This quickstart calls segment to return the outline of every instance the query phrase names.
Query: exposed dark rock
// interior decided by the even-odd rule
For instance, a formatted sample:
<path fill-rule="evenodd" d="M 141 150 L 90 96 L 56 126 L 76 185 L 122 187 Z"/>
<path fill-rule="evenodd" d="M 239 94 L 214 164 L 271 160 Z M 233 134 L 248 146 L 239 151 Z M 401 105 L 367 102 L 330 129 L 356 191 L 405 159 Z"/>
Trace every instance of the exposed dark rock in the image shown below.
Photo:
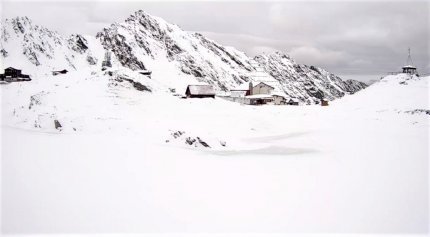
<path fill-rule="evenodd" d="M 200 145 L 207 148 L 210 148 L 210 146 L 204 141 L 198 137 L 194 138 L 192 137 L 188 137 L 185 139 L 185 143 L 191 146 L 195 146 L 196 147 Z"/>
<path fill-rule="evenodd" d="M 189 145 L 191 145 L 195 144 L 196 140 L 197 139 L 190 137 L 188 137 L 185 139 L 185 143 Z"/>
<path fill-rule="evenodd" d="M 77 35 L 73 35 L 69 38 L 68 42 L 71 48 L 75 51 L 82 54 L 83 53 L 85 53 L 88 49 L 88 43 L 86 39 L 82 36 L 78 34 Z"/>
<path fill-rule="evenodd" d="M 417 114 L 421 114 L 430 115 L 430 110 L 426 109 L 414 109 L 416 110 L 405 111 L 405 113 L 412 114 L 412 115 Z"/>
<path fill-rule="evenodd" d="M 345 89 L 348 92 L 352 94 L 369 86 L 366 83 L 354 80 L 349 79 L 344 81 Z"/>
<path fill-rule="evenodd" d="M 183 131 L 177 131 L 175 132 L 174 132 L 171 134 L 175 139 L 183 135 L 184 134 L 186 133 Z"/>
<path fill-rule="evenodd" d="M 197 136 L 197 141 L 202 145 L 205 147 L 211 148 L 210 147 L 205 141 L 204 141 L 198 137 Z"/>
<path fill-rule="evenodd" d="M 122 77 L 118 77 L 116 80 L 121 82 L 123 80 L 128 82 L 132 84 L 134 88 L 140 91 L 145 91 L 152 92 L 151 89 L 144 85 L 139 82 L 133 80 L 128 78 Z"/>
<path fill-rule="evenodd" d="M 60 130 L 62 129 L 62 125 L 61 124 L 58 120 L 54 120 L 55 129 Z"/>
<path fill-rule="evenodd" d="M 8 52 L 6 50 L 2 49 L 0 51 L 1 56 L 6 57 L 8 56 Z"/>
<path fill-rule="evenodd" d="M 87 57 L 87 61 L 90 65 L 94 65 L 97 64 L 97 60 L 98 62 L 97 58 L 93 57 L 88 55 Z"/>
<path fill-rule="evenodd" d="M 274 54 L 256 56 L 255 59 L 261 67 L 280 83 L 285 93 L 296 98 L 300 101 L 304 103 L 314 104 L 319 102 L 323 98 L 328 100 L 332 100 L 343 96 L 347 93 L 351 94 L 367 87 L 365 83 L 353 80 L 348 80 L 344 81 L 339 77 L 322 69 L 315 66 L 310 66 L 298 64 L 286 54 L 279 52 L 273 53 Z"/>

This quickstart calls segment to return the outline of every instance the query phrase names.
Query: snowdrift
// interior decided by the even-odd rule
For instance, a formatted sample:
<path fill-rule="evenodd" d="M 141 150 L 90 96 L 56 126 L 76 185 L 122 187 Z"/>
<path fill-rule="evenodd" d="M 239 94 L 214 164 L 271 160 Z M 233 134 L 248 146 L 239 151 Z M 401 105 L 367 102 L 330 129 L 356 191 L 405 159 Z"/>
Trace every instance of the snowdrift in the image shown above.
<path fill-rule="evenodd" d="M 143 81 L 152 90 L 159 88 L 159 93 L 136 90 L 131 82 L 112 79 L 108 74 L 92 74 L 90 70 L 85 73 L 77 72 L 59 76 L 48 76 L 30 82 L 1 85 L 2 123 L 2 226 L 5 233 L 160 232 L 216 232 L 220 233 L 231 232 L 301 232 L 426 233 L 428 221 L 428 138 L 429 120 L 428 87 L 429 77 L 417 78 L 402 74 L 385 78 L 366 89 L 330 103 L 329 107 L 313 106 L 245 106 L 219 99 L 180 99 L 164 89 L 162 84 L 130 71 L 111 71 L 112 75 L 120 75 Z M 55 129 L 53 120 L 58 120 L 62 126 L 61 130 Z"/>

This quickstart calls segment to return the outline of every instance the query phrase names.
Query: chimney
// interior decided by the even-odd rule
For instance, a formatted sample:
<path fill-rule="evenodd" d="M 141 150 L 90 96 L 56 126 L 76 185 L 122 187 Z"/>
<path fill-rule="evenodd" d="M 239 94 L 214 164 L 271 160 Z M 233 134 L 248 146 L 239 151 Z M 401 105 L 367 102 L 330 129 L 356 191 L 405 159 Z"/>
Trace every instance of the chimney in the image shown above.
<path fill-rule="evenodd" d="M 251 80 L 249 83 L 249 95 L 252 95 L 253 85 Z"/>

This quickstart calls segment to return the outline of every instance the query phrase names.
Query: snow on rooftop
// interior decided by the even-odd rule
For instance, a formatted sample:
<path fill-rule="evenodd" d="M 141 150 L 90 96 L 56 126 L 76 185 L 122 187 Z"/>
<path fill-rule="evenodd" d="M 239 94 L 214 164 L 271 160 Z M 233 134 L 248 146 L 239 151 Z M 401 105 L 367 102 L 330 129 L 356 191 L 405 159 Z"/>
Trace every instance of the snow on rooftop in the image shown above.
<path fill-rule="evenodd" d="M 196 95 L 215 95 L 215 90 L 214 92 L 213 86 L 209 85 L 189 85 L 188 88 L 189 89 L 191 94 Z"/>
<path fill-rule="evenodd" d="M 253 98 L 260 99 L 269 98 L 273 98 L 272 95 L 266 94 L 256 94 L 254 95 L 250 95 L 245 97 L 248 98 Z"/>
<path fill-rule="evenodd" d="M 264 84 L 273 88 L 273 89 L 277 88 L 273 85 L 275 83 L 269 82 L 264 82 L 263 81 L 256 83 L 254 86 L 254 87 L 260 84 Z"/>
<path fill-rule="evenodd" d="M 273 96 L 278 96 L 282 97 L 287 98 L 286 94 L 277 92 L 272 92 L 274 93 L 269 94 Z"/>
<path fill-rule="evenodd" d="M 244 91 L 249 90 L 249 83 L 243 83 L 238 86 L 230 90 L 237 91 Z"/>
<path fill-rule="evenodd" d="M 298 102 L 300 101 L 296 98 L 288 98 L 288 101 Z"/>

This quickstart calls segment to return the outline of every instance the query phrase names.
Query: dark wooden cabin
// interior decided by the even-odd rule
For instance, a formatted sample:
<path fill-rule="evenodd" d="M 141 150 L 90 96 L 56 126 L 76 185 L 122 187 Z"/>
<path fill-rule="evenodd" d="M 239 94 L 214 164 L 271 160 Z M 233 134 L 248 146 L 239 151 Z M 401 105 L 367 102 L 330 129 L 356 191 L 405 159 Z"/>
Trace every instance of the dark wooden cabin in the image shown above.
<path fill-rule="evenodd" d="M 328 100 L 322 99 L 321 100 L 321 106 L 328 106 L 329 104 Z"/>
<path fill-rule="evenodd" d="M 287 101 L 287 105 L 291 105 L 298 106 L 299 105 L 299 101 L 296 99 L 291 98 Z"/>
<path fill-rule="evenodd" d="M 30 76 L 26 74 L 22 74 L 22 70 L 13 68 L 14 67 L 9 67 L 4 70 L 5 71 L 4 74 L 0 74 L 0 80 L 5 81 L 29 81 L 31 80 Z"/>
<path fill-rule="evenodd" d="M 417 74 L 417 69 L 416 67 L 411 65 L 407 65 L 407 66 L 402 67 L 402 72 L 405 73 L 410 74 L 412 75 Z"/>
<path fill-rule="evenodd" d="M 5 76 L 10 76 L 14 78 L 18 77 L 22 75 L 22 70 L 13 68 L 14 67 L 9 67 L 5 69 Z"/>

